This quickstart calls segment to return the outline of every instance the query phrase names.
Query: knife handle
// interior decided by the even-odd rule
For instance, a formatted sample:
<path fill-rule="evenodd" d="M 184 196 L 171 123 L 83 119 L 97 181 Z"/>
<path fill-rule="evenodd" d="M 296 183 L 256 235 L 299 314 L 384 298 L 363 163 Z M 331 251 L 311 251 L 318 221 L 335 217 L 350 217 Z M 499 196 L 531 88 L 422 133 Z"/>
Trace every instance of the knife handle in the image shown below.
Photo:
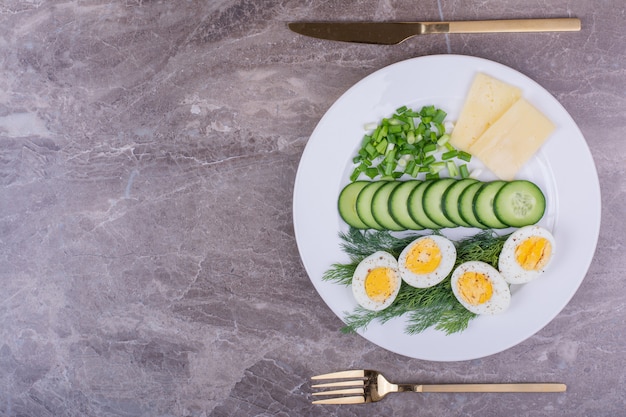
<path fill-rule="evenodd" d="M 454 21 L 448 22 L 448 33 L 473 33 L 518 32 L 542 32 L 565 31 L 579 31 L 581 27 L 580 19 L 576 18 L 548 18 L 546 19 L 522 19 L 500 20 L 474 21 Z"/>

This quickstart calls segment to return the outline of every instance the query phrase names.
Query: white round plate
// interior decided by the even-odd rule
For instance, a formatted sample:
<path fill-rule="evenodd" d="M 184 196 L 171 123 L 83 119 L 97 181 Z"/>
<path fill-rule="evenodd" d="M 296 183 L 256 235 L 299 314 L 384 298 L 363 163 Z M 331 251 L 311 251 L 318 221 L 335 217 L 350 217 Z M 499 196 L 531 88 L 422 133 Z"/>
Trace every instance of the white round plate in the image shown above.
<path fill-rule="evenodd" d="M 342 319 L 357 306 L 349 287 L 322 280 L 323 274 L 332 264 L 349 261 L 340 248 L 339 232 L 348 230 L 337 211 L 337 198 L 342 188 L 348 183 L 354 157 L 364 134 L 364 126 L 389 116 L 403 104 L 418 110 L 423 105 L 434 105 L 448 112 L 447 120 L 454 121 L 459 114 L 474 76 L 481 72 L 521 88 L 525 97 L 556 124 L 557 129 L 539 151 L 516 176 L 536 182 L 546 193 L 548 206 L 541 224 L 553 231 L 556 241 L 553 261 L 543 277 L 533 282 L 512 288 L 511 306 L 505 313 L 495 316 L 483 316 L 473 319 L 465 331 L 449 335 L 433 329 L 414 335 L 405 334 L 406 320 L 401 317 L 382 324 L 375 322 L 359 333 L 368 340 L 390 351 L 413 358 L 435 361 L 457 361 L 474 359 L 498 353 L 523 341 L 543 328 L 566 306 L 585 277 L 594 254 L 600 228 L 600 192 L 596 169 L 585 140 L 573 119 L 556 99 L 536 82 L 513 69 L 485 59 L 456 55 L 437 55 L 416 58 L 390 65 L 361 80 L 338 99 L 322 118 L 311 136 L 303 153 L 295 182 L 293 208 L 295 235 L 304 266 L 318 293 L 335 314 Z M 455 240 L 459 233 L 474 234 L 478 229 L 443 229 L 444 234 Z M 480 164 L 474 157 L 471 164 Z M 343 336 L 337 328 L 337 337 Z"/>

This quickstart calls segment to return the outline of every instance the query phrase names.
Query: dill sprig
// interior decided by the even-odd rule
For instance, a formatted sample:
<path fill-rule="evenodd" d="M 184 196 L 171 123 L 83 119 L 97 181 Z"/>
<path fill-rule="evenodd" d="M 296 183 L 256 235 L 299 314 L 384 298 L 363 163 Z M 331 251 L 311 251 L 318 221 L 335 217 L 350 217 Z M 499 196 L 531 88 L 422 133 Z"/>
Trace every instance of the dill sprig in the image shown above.
<path fill-rule="evenodd" d="M 345 325 L 341 330 L 347 334 L 365 328 L 374 321 L 384 323 L 396 317 L 407 315 L 407 324 L 405 331 L 409 334 L 420 333 L 431 327 L 449 334 L 456 333 L 465 330 L 476 315 L 465 309 L 456 299 L 451 289 L 450 274 L 444 281 L 432 287 L 426 288 L 414 288 L 403 282 L 397 297 L 393 304 L 382 311 L 372 311 L 359 307 L 344 317 Z M 350 228 L 348 232 L 339 234 L 342 240 L 342 248 L 349 256 L 350 262 L 346 264 L 335 264 L 324 274 L 323 279 L 346 285 L 350 285 L 356 266 L 364 258 L 379 250 L 385 250 L 397 258 L 405 246 L 421 235 L 415 234 L 401 237 L 397 237 L 386 231 L 366 231 Z M 456 242 L 457 256 L 455 267 L 464 262 L 473 261 L 483 261 L 497 268 L 498 258 L 507 235 L 500 236 L 491 231 L 483 231 L 475 235 Z"/>

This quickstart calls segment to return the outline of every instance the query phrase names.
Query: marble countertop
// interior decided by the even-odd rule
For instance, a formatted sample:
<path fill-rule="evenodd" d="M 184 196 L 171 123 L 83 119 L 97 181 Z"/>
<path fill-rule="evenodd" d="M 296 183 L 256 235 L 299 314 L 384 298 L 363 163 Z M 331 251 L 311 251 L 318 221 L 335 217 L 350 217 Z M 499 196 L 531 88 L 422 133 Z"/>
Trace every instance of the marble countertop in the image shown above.
<path fill-rule="evenodd" d="M 625 8 L 623 0 L 558 0 L 525 4 L 515 1 L 364 1 L 324 2 L 275 0 L 161 1 L 66 1 L 4 0 L 0 5 L 0 416 L 345 416 L 364 415 L 425 416 L 625 416 L 626 260 L 624 253 L 626 190 L 626 63 Z M 294 180 L 302 152 L 318 121 L 338 97 L 360 79 L 390 64 L 431 53 L 471 55 L 499 62 L 533 78 L 561 102 L 583 132 L 597 167 L 602 192 L 602 221 L 596 254 L 581 287 L 559 316 L 530 338 L 501 353 L 471 361 L 435 362 L 412 359 L 386 351 L 360 336 L 340 334 L 342 323 L 326 306 L 314 288 L 300 260 L 291 216 Z M 582 19 L 581 32 L 540 34 L 431 35 L 392 46 L 363 45 L 316 40 L 291 33 L 285 23 L 296 20 L 451 20 L 569 16 Z M 565 394 L 400 394 L 368 406 L 311 406 L 309 376 L 346 368 L 381 369 L 393 380 L 429 383 L 558 381 L 569 385 Z"/>

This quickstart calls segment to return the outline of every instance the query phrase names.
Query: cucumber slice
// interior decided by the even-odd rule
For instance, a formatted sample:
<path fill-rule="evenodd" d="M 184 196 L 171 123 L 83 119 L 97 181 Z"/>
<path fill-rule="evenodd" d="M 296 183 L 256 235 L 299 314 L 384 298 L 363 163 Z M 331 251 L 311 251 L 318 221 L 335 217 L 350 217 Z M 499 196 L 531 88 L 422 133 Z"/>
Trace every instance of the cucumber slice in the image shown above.
<path fill-rule="evenodd" d="M 486 183 L 479 189 L 474 198 L 474 212 L 479 222 L 490 228 L 499 229 L 508 227 L 508 225 L 501 222 L 496 215 L 494 209 L 494 201 L 496 195 L 506 183 L 506 181 L 499 180 Z"/>
<path fill-rule="evenodd" d="M 543 217 L 546 207 L 546 201 L 545 196 L 539 187 L 535 184 L 526 180 L 514 180 L 503 186 L 497 194 L 494 201 L 494 207 L 495 213 L 500 221 L 514 227 L 520 227 L 535 224 Z"/>
<path fill-rule="evenodd" d="M 359 218 L 370 228 L 379 230 L 383 230 L 383 227 L 374 219 L 372 212 L 372 202 L 375 192 L 387 182 L 381 181 L 375 181 L 373 182 L 369 182 L 361 191 L 357 196 L 356 205 L 356 212 Z"/>
<path fill-rule="evenodd" d="M 433 180 L 428 180 L 420 183 L 410 194 L 408 200 L 408 211 L 410 216 L 413 220 L 427 229 L 441 229 L 440 225 L 432 221 L 426 214 L 424 210 L 423 199 L 424 192 L 429 185 L 435 181 Z"/>
<path fill-rule="evenodd" d="M 428 186 L 424 192 L 423 199 L 424 210 L 426 215 L 435 223 L 439 224 L 443 228 L 450 228 L 457 227 L 459 226 L 445 215 L 443 207 L 443 196 L 447 189 L 457 181 L 451 178 L 443 178 L 434 181 Z"/>
<path fill-rule="evenodd" d="M 476 217 L 474 213 L 474 198 L 478 191 L 483 185 L 483 182 L 477 182 L 470 185 L 463 191 L 459 197 L 459 214 L 464 221 L 471 226 L 477 228 L 486 229 L 487 227 L 479 221 Z"/>
<path fill-rule="evenodd" d="M 476 183 L 478 181 L 470 178 L 466 178 L 457 181 L 448 188 L 443 195 L 443 206 L 444 214 L 453 222 L 460 226 L 468 227 L 472 227 L 472 225 L 465 221 L 461 216 L 459 212 L 459 206 L 460 196 L 463 191 L 472 184 Z"/>
<path fill-rule="evenodd" d="M 392 218 L 400 225 L 409 230 L 421 230 L 425 228 L 418 223 L 410 216 L 408 208 L 408 200 L 410 193 L 423 181 L 417 180 L 407 180 L 400 183 L 391 193 L 389 199 L 389 212 Z"/>
<path fill-rule="evenodd" d="M 356 210 L 356 205 L 357 197 L 363 188 L 371 182 L 367 181 L 357 181 L 351 183 L 344 187 L 339 196 L 338 201 L 338 208 L 341 218 L 350 226 L 360 229 L 367 229 L 368 227 L 359 217 Z"/>
<path fill-rule="evenodd" d="M 386 181 L 374 194 L 372 201 L 372 214 L 377 223 L 385 229 L 393 231 L 401 231 L 406 229 L 397 223 L 390 214 L 389 205 L 390 195 L 396 187 L 400 185 L 400 181 Z"/>

